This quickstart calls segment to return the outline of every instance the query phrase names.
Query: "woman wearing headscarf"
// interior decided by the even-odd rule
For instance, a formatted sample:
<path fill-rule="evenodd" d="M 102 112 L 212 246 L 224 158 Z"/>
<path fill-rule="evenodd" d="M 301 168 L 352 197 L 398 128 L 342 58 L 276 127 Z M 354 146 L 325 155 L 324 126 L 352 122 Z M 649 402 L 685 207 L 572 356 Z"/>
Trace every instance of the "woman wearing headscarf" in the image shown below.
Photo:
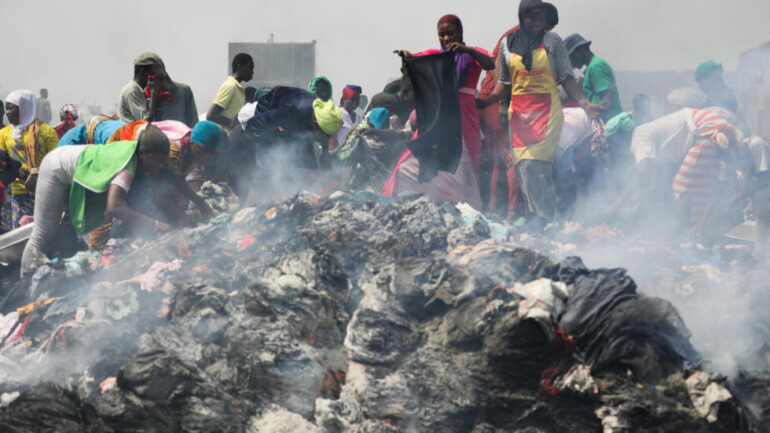
<path fill-rule="evenodd" d="M 78 115 L 76 107 L 72 104 L 67 104 L 62 107 L 59 112 L 60 118 L 61 123 L 54 128 L 56 132 L 60 140 L 64 134 L 70 130 L 76 127 L 75 123 L 78 119 Z"/>
<path fill-rule="evenodd" d="M 96 116 L 92 116 L 88 121 L 83 124 L 76 126 L 65 133 L 59 140 L 58 146 L 78 145 L 89 144 L 102 144 L 106 143 L 116 130 L 128 124 L 117 119 L 117 116 L 109 116 L 101 114 Z"/>
<path fill-rule="evenodd" d="M 556 199 L 553 176 L 553 163 L 560 138 L 564 119 L 557 87 L 560 83 L 569 95 L 582 106 L 593 119 L 598 116 L 597 107 L 587 100 L 574 79 L 572 67 L 563 42 L 555 33 L 546 31 L 546 10 L 542 0 L 522 0 L 519 9 L 520 28 L 506 37 L 499 45 L 499 79 L 494 91 L 487 99 L 477 101 L 480 109 L 502 100 L 508 94 L 512 95 L 508 110 L 513 151 L 513 159 L 522 194 L 526 199 L 528 210 L 534 215 L 535 229 L 542 228 L 555 217 Z"/>
<path fill-rule="evenodd" d="M 35 207 L 36 220 L 30 238 L 25 247 L 21 262 L 21 276 L 31 273 L 45 261 L 47 252 L 52 246 L 58 232 L 64 210 L 68 208 L 70 218 L 78 236 L 89 232 L 103 223 L 105 215 L 117 218 L 126 223 L 159 231 L 166 231 L 170 227 L 166 224 L 138 213 L 127 205 L 126 198 L 134 179 L 143 176 L 159 176 L 165 168 L 169 147 L 168 138 L 157 128 L 149 125 L 137 141 L 117 142 L 107 146 L 66 146 L 53 150 L 41 165 Z"/>
<path fill-rule="evenodd" d="M 22 164 L 19 177 L 11 183 L 12 222 L 15 229 L 21 225 L 23 217 L 31 217 L 34 210 L 34 192 L 38 169 L 45 155 L 56 147 L 58 143 L 58 135 L 52 127 L 35 118 L 36 112 L 36 103 L 35 94 L 28 90 L 17 90 L 9 94 L 6 100 L 5 112 L 10 124 L 0 131 L 0 149 Z"/>
<path fill-rule="evenodd" d="M 484 135 L 484 144 L 488 150 L 492 164 L 489 189 L 489 196 L 488 209 L 503 211 L 507 201 L 507 214 L 508 218 L 513 218 L 518 196 L 519 186 L 514 166 L 508 130 L 507 106 L 503 112 L 497 104 L 480 109 L 479 113 L 481 129 Z M 499 65 L 496 65 L 495 69 L 488 71 L 481 83 L 479 94 L 479 99 L 486 99 L 492 94 L 499 78 Z M 556 7 L 549 3 L 544 3 L 546 14 L 546 31 L 551 31 L 559 22 L 558 11 Z M 498 60 L 500 43 L 511 34 L 519 30 L 519 24 L 508 30 L 498 39 L 492 52 L 492 57 Z M 505 198 L 505 192 L 498 196 L 499 177 L 501 176 L 501 167 L 505 170 L 503 174 L 506 178 L 507 184 L 507 200 Z M 499 203 L 498 198 L 503 198 L 503 202 Z"/>
<path fill-rule="evenodd" d="M 482 70 L 490 70 L 495 68 L 494 60 L 487 51 L 479 47 L 469 47 L 464 43 L 463 26 L 461 20 L 455 15 L 449 14 L 441 17 L 437 24 L 437 31 L 441 49 L 431 49 L 415 54 L 416 56 L 437 54 L 449 51 L 454 53 L 457 77 L 464 146 L 472 163 L 474 172 L 478 175 L 480 164 L 482 143 L 479 122 L 479 118 L 475 100 L 478 81 Z M 397 53 L 403 57 L 412 56 L 411 52 L 401 51 Z"/>
<path fill-rule="evenodd" d="M 216 123 L 209 121 L 198 122 L 192 130 L 182 122 L 170 120 L 149 123 L 143 120 L 122 125 L 114 131 L 111 136 L 105 140 L 96 140 L 95 144 L 110 144 L 115 142 L 136 140 L 149 125 L 157 127 L 169 140 L 169 153 L 167 161 L 167 168 L 162 175 L 152 179 L 147 178 L 134 184 L 128 199 L 133 200 L 139 196 L 143 197 L 151 196 L 153 200 L 143 200 L 143 206 L 137 208 L 148 214 L 155 214 L 159 211 L 170 221 L 177 225 L 192 225 L 183 210 L 184 197 L 195 204 L 204 218 L 213 217 L 213 212 L 203 199 L 195 193 L 202 182 L 200 168 L 213 157 L 219 144 L 221 131 Z M 99 249 L 111 238 L 112 223 L 108 220 L 104 225 L 92 231 L 89 242 L 89 249 Z"/>
<path fill-rule="evenodd" d="M 456 15 L 445 15 L 437 22 L 437 31 L 441 48 L 427 50 L 413 55 L 414 56 L 433 55 L 446 52 L 454 53 L 462 134 L 462 151 L 459 164 L 453 173 L 441 171 L 429 182 L 419 182 L 420 163 L 410 150 L 406 150 L 397 163 L 392 173 L 383 186 L 382 195 L 389 197 L 408 191 L 419 192 L 441 201 L 466 202 L 475 208 L 481 210 L 481 200 L 478 185 L 478 173 L 481 156 L 481 139 L 478 114 L 475 105 L 476 88 L 482 69 L 494 69 L 494 61 L 483 48 L 471 47 L 464 44 L 462 23 Z M 403 80 L 401 91 L 402 99 L 409 100 L 414 96 L 410 80 Z M 412 140 L 418 139 L 417 118 L 413 111 L 409 124 L 413 132 Z M 402 50 L 395 52 L 406 60 L 412 56 L 410 52 Z"/>
<path fill-rule="evenodd" d="M 351 170 L 347 185 L 348 189 L 357 190 L 368 189 L 379 190 L 389 175 L 399 157 L 404 152 L 406 141 L 401 134 L 393 134 L 395 131 L 389 129 L 390 112 L 385 108 L 373 108 L 366 116 L 360 124 L 351 130 L 345 143 L 336 152 L 337 159 Z"/>
<path fill-rule="evenodd" d="M 262 161 L 272 149 L 281 149 L 282 154 L 288 156 L 292 167 L 279 167 L 288 173 L 293 169 L 315 169 L 324 167 L 329 158 L 329 142 L 333 141 L 342 124 L 343 115 L 341 109 L 331 100 L 324 101 L 307 90 L 286 86 L 276 86 L 259 99 L 253 116 L 242 124 L 243 128 L 234 130 L 230 138 L 231 142 L 228 157 L 231 162 L 228 166 L 228 181 L 236 195 L 243 199 L 247 197 L 257 161 Z"/>
<path fill-rule="evenodd" d="M 312 79 L 309 83 L 307 90 L 314 96 L 321 99 L 324 102 L 329 101 L 332 96 L 332 85 L 329 79 L 322 75 Z"/>
<path fill-rule="evenodd" d="M 216 152 L 221 138 L 221 129 L 217 124 L 211 121 L 200 121 L 191 129 L 181 122 L 172 120 L 151 123 L 164 133 L 170 142 L 170 148 L 165 178 L 173 187 L 171 193 L 183 196 L 191 201 L 199 208 L 201 215 L 207 218 L 213 216 L 211 209 L 194 191 L 192 187 L 200 183 L 200 175 L 198 170 L 212 158 Z M 118 141 L 137 139 L 148 126 L 147 121 L 139 121 L 127 125 L 115 131 L 107 143 Z M 184 219 L 184 215 L 176 212 L 168 206 L 163 206 L 164 202 L 159 204 L 164 211 L 175 220 Z M 130 137 L 124 129 L 132 134 Z"/>
<path fill-rule="evenodd" d="M 343 91 L 340 103 L 340 107 L 343 115 L 343 121 L 342 126 L 337 133 L 337 143 L 340 145 L 345 144 L 345 142 L 351 129 L 361 123 L 361 117 L 357 111 L 359 106 L 362 89 L 360 86 L 352 85 L 346 85 Z"/>

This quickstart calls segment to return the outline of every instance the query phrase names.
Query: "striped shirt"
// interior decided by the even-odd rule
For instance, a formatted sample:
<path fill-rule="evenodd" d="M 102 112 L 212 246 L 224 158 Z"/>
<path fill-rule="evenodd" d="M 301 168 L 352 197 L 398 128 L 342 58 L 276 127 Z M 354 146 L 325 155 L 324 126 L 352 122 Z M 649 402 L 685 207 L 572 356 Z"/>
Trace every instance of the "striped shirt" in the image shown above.
<path fill-rule="evenodd" d="M 721 115 L 705 110 L 694 109 L 691 114 L 695 127 L 693 145 L 689 148 L 682 164 L 673 181 L 674 194 L 677 199 L 684 193 L 688 193 L 691 201 L 690 210 L 690 223 L 695 224 L 701 219 L 712 202 L 723 164 L 716 145 L 713 139 L 715 133 L 721 132 L 724 128 L 730 126 L 729 122 Z"/>

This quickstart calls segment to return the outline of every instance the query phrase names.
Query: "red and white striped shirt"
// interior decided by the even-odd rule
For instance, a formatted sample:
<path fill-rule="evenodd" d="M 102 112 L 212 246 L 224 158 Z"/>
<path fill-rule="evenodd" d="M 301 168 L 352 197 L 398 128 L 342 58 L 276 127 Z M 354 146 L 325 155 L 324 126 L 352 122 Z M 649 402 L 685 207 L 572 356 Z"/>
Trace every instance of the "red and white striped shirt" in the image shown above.
<path fill-rule="evenodd" d="M 727 119 L 720 115 L 707 110 L 694 109 L 692 114 L 695 127 L 693 143 L 689 149 L 680 168 L 673 181 L 673 190 L 677 199 L 685 192 L 689 193 L 691 199 L 690 214 L 690 223 L 695 224 L 702 218 L 713 198 L 722 166 L 722 162 L 714 136 L 731 126 Z"/>

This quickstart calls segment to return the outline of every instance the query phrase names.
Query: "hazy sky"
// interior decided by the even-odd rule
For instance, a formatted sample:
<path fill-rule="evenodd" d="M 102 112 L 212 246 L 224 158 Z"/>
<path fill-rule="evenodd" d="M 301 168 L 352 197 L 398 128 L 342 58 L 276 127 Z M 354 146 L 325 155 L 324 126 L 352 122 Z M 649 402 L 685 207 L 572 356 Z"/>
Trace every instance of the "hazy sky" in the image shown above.
<path fill-rule="evenodd" d="M 99 103 L 106 112 L 114 107 L 120 89 L 132 76 L 132 60 L 142 51 L 155 51 L 163 58 L 172 79 L 189 84 L 195 93 L 199 112 L 205 111 L 228 71 L 227 42 L 265 42 L 272 32 L 277 42 L 307 42 L 317 39 L 316 72 L 327 75 L 334 83 L 336 100 L 344 83 L 361 84 L 368 95 L 378 92 L 387 80 L 398 76 L 399 60 L 391 51 L 398 49 L 418 50 L 438 46 L 435 23 L 443 13 L 457 13 L 464 22 L 466 43 L 490 49 L 503 32 L 517 23 L 518 1 L 394 0 L 387 2 L 340 0 L 313 1 L 307 0 L 126 0 L 75 0 L 66 2 L 49 0 L 0 0 L 0 26 L 4 33 L 0 48 L 3 70 L 0 74 L 0 100 L 12 89 L 49 87 L 54 108 L 66 103 Z M 608 61 L 617 70 L 691 70 L 701 61 L 712 57 L 724 63 L 727 69 L 735 69 L 740 52 L 770 40 L 766 28 L 770 13 L 770 0 L 553 0 L 560 13 L 560 23 L 556 30 L 563 37 L 577 31 L 593 41 L 593 51 Z"/>

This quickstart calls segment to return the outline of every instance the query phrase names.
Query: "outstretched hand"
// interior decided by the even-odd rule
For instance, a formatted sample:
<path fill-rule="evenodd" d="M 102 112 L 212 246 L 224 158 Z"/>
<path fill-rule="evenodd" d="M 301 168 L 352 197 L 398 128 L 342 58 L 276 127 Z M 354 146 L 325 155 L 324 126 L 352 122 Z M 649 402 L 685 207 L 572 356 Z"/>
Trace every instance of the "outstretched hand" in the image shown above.
<path fill-rule="evenodd" d="M 394 54 L 396 54 L 400 57 L 405 60 L 412 57 L 413 56 L 409 51 L 405 50 L 396 50 L 395 49 Z"/>

